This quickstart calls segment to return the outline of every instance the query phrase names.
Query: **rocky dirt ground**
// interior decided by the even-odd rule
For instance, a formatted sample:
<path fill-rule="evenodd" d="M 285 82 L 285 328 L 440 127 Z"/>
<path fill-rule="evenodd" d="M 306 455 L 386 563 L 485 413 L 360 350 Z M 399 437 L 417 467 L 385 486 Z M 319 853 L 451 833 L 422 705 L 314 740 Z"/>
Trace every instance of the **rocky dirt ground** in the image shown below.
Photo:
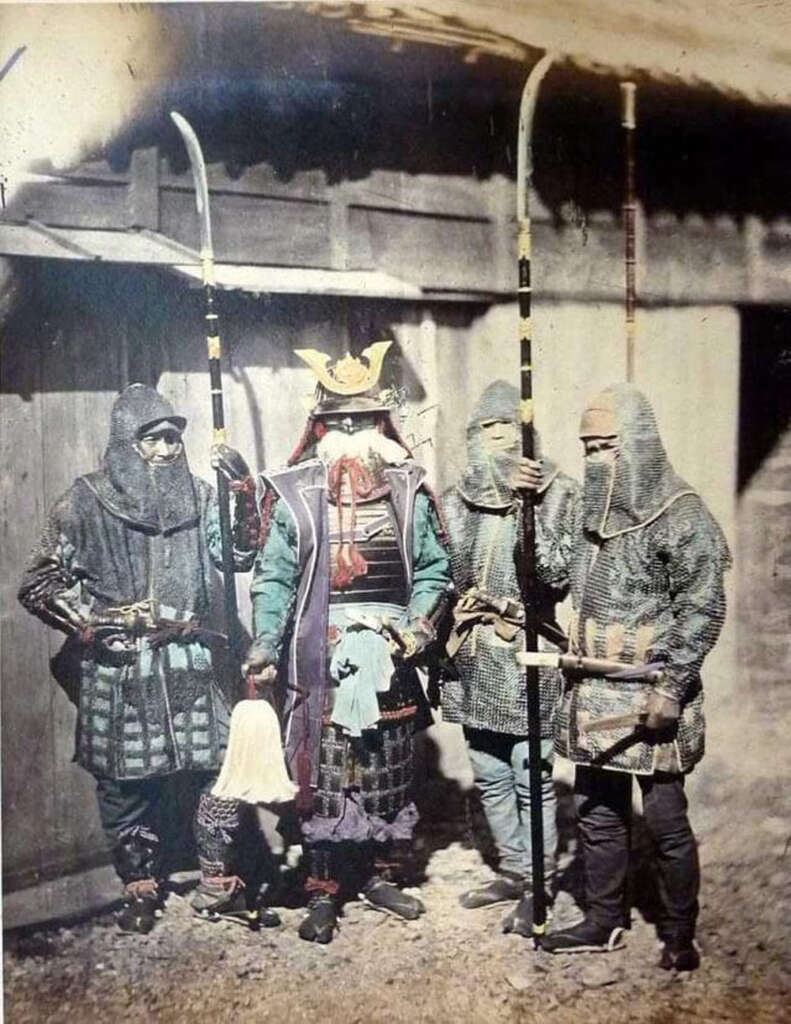
<path fill-rule="evenodd" d="M 296 907 L 282 911 L 282 927 L 253 934 L 227 922 L 212 924 L 192 919 L 187 894 L 170 894 L 164 916 L 150 936 L 126 936 L 117 931 L 111 914 L 66 927 L 6 935 L 4 958 L 5 1011 L 8 1022 L 101 1021 L 290 1021 L 399 1024 L 403 1022 L 570 1022 L 592 1024 L 745 1021 L 770 1024 L 791 1020 L 791 820 L 778 812 L 783 803 L 776 782 L 719 803 L 704 792 L 700 816 L 694 816 L 701 842 L 703 882 L 699 936 L 704 955 L 700 970 L 688 976 L 657 969 L 657 945 L 650 919 L 650 877 L 639 870 L 634 885 L 636 908 L 625 949 L 609 954 L 550 956 L 519 936 L 500 934 L 504 907 L 469 912 L 458 908 L 458 894 L 490 874 L 465 822 L 424 825 L 419 841 L 425 867 L 419 891 L 428 913 L 417 922 L 402 922 L 355 903 L 348 904 L 337 939 L 325 948 L 302 942 L 295 932 L 304 911 Z M 556 905 L 555 924 L 568 922 L 580 914 L 574 898 L 580 888 L 572 834 L 566 830 L 562 890 Z"/>

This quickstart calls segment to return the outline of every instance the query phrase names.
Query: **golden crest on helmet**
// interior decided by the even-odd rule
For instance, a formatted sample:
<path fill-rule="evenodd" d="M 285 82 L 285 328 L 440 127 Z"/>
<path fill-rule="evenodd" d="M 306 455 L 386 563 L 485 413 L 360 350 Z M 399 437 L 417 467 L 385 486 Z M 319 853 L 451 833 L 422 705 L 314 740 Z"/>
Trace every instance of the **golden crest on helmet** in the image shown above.
<path fill-rule="evenodd" d="M 328 365 L 331 357 L 314 349 L 295 349 L 295 354 L 311 368 L 323 388 L 330 393 L 346 396 L 361 395 L 373 389 L 378 383 L 382 368 L 384 358 L 392 343 L 391 341 L 381 341 L 372 344 L 362 351 L 360 359 L 348 353 L 332 366 Z"/>

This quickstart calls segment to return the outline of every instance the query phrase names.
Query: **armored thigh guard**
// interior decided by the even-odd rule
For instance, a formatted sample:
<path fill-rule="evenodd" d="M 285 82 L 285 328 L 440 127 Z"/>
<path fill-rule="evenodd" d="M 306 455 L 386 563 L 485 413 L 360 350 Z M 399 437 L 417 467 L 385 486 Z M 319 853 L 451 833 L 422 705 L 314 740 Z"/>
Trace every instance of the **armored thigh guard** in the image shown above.
<path fill-rule="evenodd" d="M 314 813 L 323 817 L 335 818 L 342 816 L 348 791 L 355 790 L 359 793 L 359 801 L 366 814 L 391 820 L 409 803 L 409 790 L 412 782 L 414 753 L 413 719 L 382 721 L 376 730 L 353 741 L 334 725 L 325 725 L 322 732 L 320 753 L 319 782 L 315 795 Z"/>

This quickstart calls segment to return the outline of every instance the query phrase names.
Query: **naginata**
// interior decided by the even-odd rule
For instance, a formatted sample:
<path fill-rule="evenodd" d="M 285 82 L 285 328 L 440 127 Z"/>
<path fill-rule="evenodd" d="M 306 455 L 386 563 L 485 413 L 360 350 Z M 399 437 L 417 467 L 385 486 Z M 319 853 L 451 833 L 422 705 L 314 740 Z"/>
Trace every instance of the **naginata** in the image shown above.
<path fill-rule="evenodd" d="M 534 458 L 533 402 L 532 387 L 531 260 L 531 229 L 529 215 L 529 188 L 532 175 L 532 124 L 539 86 L 552 62 L 552 55 L 546 54 L 533 68 L 524 87 L 520 103 L 517 168 L 518 274 L 519 331 L 522 413 L 522 453 L 525 458 Z M 540 760 L 540 707 L 538 670 L 534 667 L 526 667 L 530 785 L 530 803 L 533 897 L 533 942 L 538 947 L 545 929 L 546 905 L 544 882 L 544 849 L 541 797 Z M 525 642 L 528 650 L 536 650 L 538 629 L 537 610 L 534 592 L 536 573 L 534 505 L 532 492 L 525 490 L 522 494 L 523 541 L 522 546 L 523 568 L 522 580 L 525 615 Z"/>
<path fill-rule="evenodd" d="M 213 441 L 215 445 L 224 445 L 226 441 L 223 404 L 219 318 L 214 306 L 215 272 L 206 167 L 198 138 L 190 124 L 178 112 L 171 112 L 171 117 L 183 138 L 189 157 L 195 188 L 196 202 L 200 225 L 200 253 L 206 306 L 205 319 L 213 421 Z M 234 666 L 238 667 L 241 661 L 241 649 L 237 599 L 233 567 L 233 549 L 231 529 L 228 478 L 218 466 L 216 474 L 221 533 L 225 615 L 229 647 Z"/>

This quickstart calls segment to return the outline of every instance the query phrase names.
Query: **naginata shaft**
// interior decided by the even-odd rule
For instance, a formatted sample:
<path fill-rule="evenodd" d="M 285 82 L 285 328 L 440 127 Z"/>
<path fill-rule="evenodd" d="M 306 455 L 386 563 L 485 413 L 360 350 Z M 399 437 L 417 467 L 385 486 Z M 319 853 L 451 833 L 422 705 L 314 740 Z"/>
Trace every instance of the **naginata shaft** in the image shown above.
<path fill-rule="evenodd" d="M 215 271 L 206 168 L 198 138 L 190 124 L 179 113 L 171 112 L 171 116 L 183 139 L 189 156 L 195 188 L 196 202 L 200 223 L 201 261 L 205 303 L 205 318 L 214 444 L 226 443 L 223 401 L 221 360 L 222 354 L 218 315 L 215 308 Z M 232 659 L 237 669 L 242 659 L 242 647 L 238 615 L 228 481 L 218 468 L 216 477 L 221 538 L 223 580 L 226 627 Z"/>
<path fill-rule="evenodd" d="M 635 344 L 636 260 L 635 251 L 636 210 L 635 187 L 635 131 L 636 127 L 635 108 L 636 86 L 634 82 L 622 82 L 620 86 L 621 96 L 621 123 L 624 130 L 624 160 L 625 164 L 624 199 L 622 210 L 625 234 L 625 313 L 626 335 L 626 379 L 630 383 L 634 378 Z"/>
<path fill-rule="evenodd" d="M 533 459 L 535 452 L 533 418 L 531 288 L 531 227 L 529 215 L 529 191 L 532 174 L 532 124 L 539 86 L 552 61 L 551 55 L 545 55 L 533 68 L 524 87 L 520 104 L 517 161 L 518 281 L 519 336 L 521 392 L 522 456 Z M 546 915 L 541 767 L 541 730 L 538 668 L 530 666 L 526 670 L 528 725 L 528 739 L 533 906 L 533 940 L 536 947 L 540 945 L 546 924 Z M 537 642 L 536 572 L 534 503 L 532 492 L 524 491 L 522 495 L 522 596 L 525 614 L 525 642 L 528 650 L 535 650 Z"/>

